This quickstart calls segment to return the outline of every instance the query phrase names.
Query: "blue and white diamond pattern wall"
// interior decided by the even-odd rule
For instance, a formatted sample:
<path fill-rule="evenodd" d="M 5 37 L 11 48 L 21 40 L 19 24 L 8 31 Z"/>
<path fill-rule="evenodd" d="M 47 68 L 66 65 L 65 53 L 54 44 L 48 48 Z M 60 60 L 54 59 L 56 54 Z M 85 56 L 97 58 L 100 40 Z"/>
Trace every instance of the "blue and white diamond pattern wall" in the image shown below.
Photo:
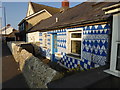
<path fill-rule="evenodd" d="M 85 70 L 93 68 L 100 66 L 96 64 L 85 59 L 76 59 L 73 57 L 67 56 L 66 53 L 63 53 L 63 57 L 59 62 L 63 64 L 68 68 L 77 68 L 79 64 L 81 67 L 80 68 L 81 70 Z"/>
<path fill-rule="evenodd" d="M 108 24 L 103 24 L 105 25 L 96 25 L 83 27 L 83 31 L 82 48 L 82 59 L 75 59 L 74 57 L 70 57 L 66 55 L 66 50 L 67 52 L 66 47 L 67 35 L 66 33 L 67 29 L 51 31 L 47 32 L 49 34 L 48 37 L 49 37 L 49 35 L 53 33 L 57 33 L 57 47 L 59 53 L 60 51 L 63 56 L 59 62 L 63 64 L 64 65 L 69 68 L 73 68 L 77 67 L 78 63 L 79 64 L 82 66 L 81 69 L 86 70 L 86 69 L 90 69 L 94 67 L 98 67 L 100 65 L 105 65 L 106 60 L 107 60 L 108 45 L 109 35 L 107 34 L 110 34 L 110 29 Z M 46 57 L 49 56 L 50 58 L 50 50 L 43 50 L 44 53 L 43 53 Z M 50 38 L 46 38 L 48 39 L 47 41 L 48 45 L 48 47 L 51 42 L 50 43 Z M 47 48 L 49 49 L 52 47 Z"/>
<path fill-rule="evenodd" d="M 58 52 L 66 52 L 66 32 L 61 32 L 63 33 L 58 33 L 57 36 L 57 47 L 58 45 L 57 49 L 58 47 Z"/>
<path fill-rule="evenodd" d="M 83 40 L 83 58 L 88 60 L 91 61 L 91 60 L 96 63 L 101 65 L 105 65 L 105 63 L 107 59 L 108 44 L 109 42 L 108 43 L 109 36 L 108 36 L 110 29 L 108 24 L 104 24 L 106 25 L 102 25 L 88 26 L 84 27 L 84 30 L 83 35 L 84 33 Z M 89 58 L 86 57 L 88 56 Z"/>

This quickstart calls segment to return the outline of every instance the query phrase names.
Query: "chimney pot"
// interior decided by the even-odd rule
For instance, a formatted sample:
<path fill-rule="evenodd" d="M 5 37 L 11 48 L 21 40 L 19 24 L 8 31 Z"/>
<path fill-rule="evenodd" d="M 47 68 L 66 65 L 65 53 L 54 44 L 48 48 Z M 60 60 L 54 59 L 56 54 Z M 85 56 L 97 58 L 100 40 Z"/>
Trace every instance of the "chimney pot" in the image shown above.
<path fill-rule="evenodd" d="M 62 0 L 62 7 L 69 7 L 69 1 L 68 0 L 64 0 L 63 2 Z"/>

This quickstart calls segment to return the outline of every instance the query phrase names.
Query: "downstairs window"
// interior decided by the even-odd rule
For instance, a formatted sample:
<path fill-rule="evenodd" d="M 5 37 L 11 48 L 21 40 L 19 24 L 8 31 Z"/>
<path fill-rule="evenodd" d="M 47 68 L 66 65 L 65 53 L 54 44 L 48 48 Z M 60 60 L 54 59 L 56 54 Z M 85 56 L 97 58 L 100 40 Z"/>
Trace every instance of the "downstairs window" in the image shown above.
<path fill-rule="evenodd" d="M 70 34 L 70 47 L 72 48 L 69 48 L 70 50 L 69 56 L 71 53 L 71 55 L 78 56 L 82 57 L 81 56 L 81 49 L 82 35 L 82 30 L 78 30 L 80 31 L 71 31 Z"/>

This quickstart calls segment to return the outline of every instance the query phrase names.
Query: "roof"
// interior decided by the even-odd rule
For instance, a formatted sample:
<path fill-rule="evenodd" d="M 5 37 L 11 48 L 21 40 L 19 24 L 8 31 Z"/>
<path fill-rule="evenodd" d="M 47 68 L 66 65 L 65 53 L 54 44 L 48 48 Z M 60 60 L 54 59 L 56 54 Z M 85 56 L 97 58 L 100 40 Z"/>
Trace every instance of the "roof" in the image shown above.
<path fill-rule="evenodd" d="M 108 7 L 102 9 L 105 11 L 105 14 L 116 14 L 120 12 L 120 1 L 119 3 Z"/>
<path fill-rule="evenodd" d="M 35 3 L 31 2 L 30 2 L 33 8 L 34 12 L 34 14 L 44 9 L 45 9 L 52 15 L 56 14 L 56 13 L 60 12 L 60 9 L 58 8 L 48 6 Z M 26 16 L 18 25 L 18 26 L 26 20 Z M 33 14 L 32 13 L 32 15 L 33 15 Z M 31 16 L 31 15 L 30 14 L 30 16 Z"/>
<path fill-rule="evenodd" d="M 105 11 L 102 10 L 102 8 L 107 7 L 116 3 L 117 2 L 98 2 L 100 3 L 92 2 L 84 2 L 74 7 L 69 9 L 62 13 L 58 13 L 47 19 L 40 22 L 28 31 L 30 32 L 38 30 L 44 30 L 57 28 L 62 27 L 71 26 L 72 24 L 76 24 L 75 25 L 79 23 L 79 24 L 83 24 L 87 22 L 91 22 L 104 20 L 108 19 L 111 15 L 105 15 Z M 56 18 L 58 18 L 58 22 L 56 22 Z"/>
<path fill-rule="evenodd" d="M 24 21 L 25 23 L 25 18 L 23 19 L 21 20 L 23 21 L 19 21 L 21 22 L 17 25 L 20 26 L 20 23 L 21 25 Z"/>
<path fill-rule="evenodd" d="M 31 2 L 30 2 L 33 7 L 33 9 L 35 13 L 40 11 L 44 9 L 46 9 L 49 13 L 53 15 L 61 11 L 59 10 L 61 9 L 57 8 L 48 6 L 35 3 Z"/>
<path fill-rule="evenodd" d="M 7 36 L 11 37 L 15 35 L 15 33 L 18 33 L 19 31 L 15 29 L 13 29 L 13 31 L 11 33 L 7 34 L 2 34 L 2 36 Z"/>

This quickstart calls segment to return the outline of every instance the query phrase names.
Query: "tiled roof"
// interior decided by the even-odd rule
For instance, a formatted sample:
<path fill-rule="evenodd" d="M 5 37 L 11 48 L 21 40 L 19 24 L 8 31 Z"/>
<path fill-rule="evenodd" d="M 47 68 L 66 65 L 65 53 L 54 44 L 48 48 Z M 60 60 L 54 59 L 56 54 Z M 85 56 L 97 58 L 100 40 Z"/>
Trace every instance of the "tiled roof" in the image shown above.
<path fill-rule="evenodd" d="M 48 6 L 35 3 L 31 2 L 31 4 L 33 7 L 33 9 L 35 13 L 40 11 L 41 10 L 46 9 L 49 13 L 53 15 L 61 11 L 59 10 L 61 9 L 57 8 Z"/>
<path fill-rule="evenodd" d="M 72 24 L 79 24 L 77 23 L 84 24 L 86 22 L 96 21 L 97 20 L 99 21 L 108 19 L 111 16 L 109 15 L 105 15 L 105 13 L 102 9 L 102 8 L 115 4 L 115 2 L 102 2 L 98 3 L 94 2 L 84 2 L 74 7 L 69 9 L 62 13 L 60 13 L 60 12 L 47 19 L 40 22 L 28 31 L 44 30 L 51 29 L 53 29 L 60 26 L 63 27 L 70 26 Z M 56 22 L 56 18 L 58 18 L 58 22 Z"/>
<path fill-rule="evenodd" d="M 33 14 L 34 14 L 44 9 L 48 11 L 51 15 L 53 15 L 61 11 L 59 10 L 61 9 L 57 8 L 48 6 L 35 3 L 31 2 L 30 2 L 33 8 L 34 12 Z M 22 23 L 24 22 L 26 17 L 18 24 L 18 26 Z"/>

